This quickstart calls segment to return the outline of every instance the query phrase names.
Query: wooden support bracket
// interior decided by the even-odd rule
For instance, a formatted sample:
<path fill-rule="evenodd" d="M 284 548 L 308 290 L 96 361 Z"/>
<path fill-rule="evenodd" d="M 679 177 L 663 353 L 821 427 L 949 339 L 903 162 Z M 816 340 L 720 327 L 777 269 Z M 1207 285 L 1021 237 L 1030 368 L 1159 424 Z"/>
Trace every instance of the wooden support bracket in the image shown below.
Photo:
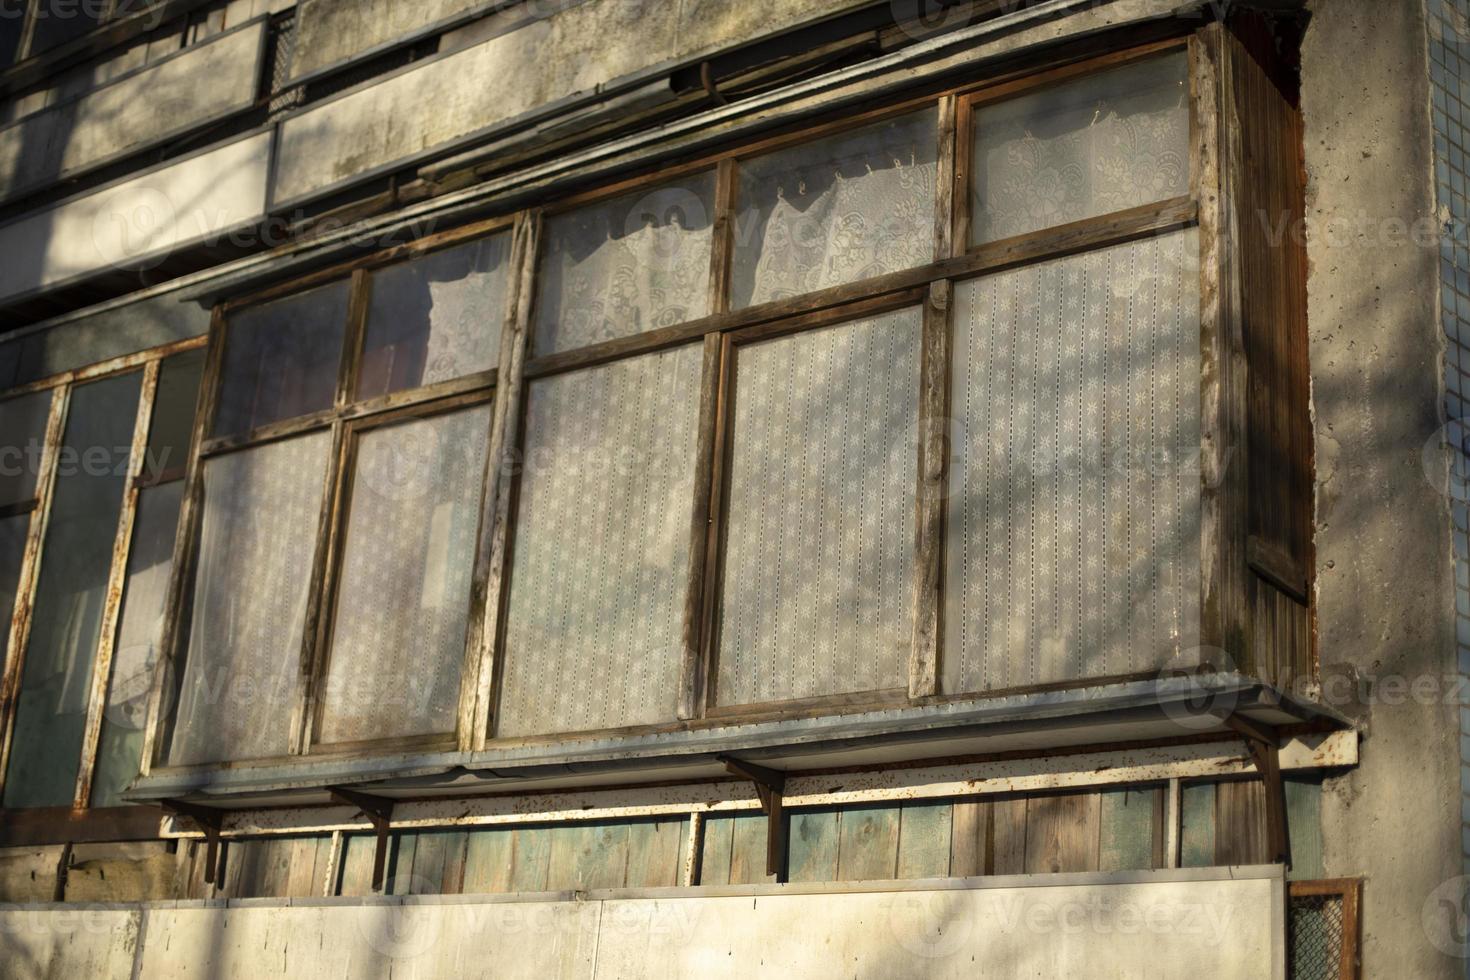
<path fill-rule="evenodd" d="M 388 842 L 394 804 L 394 800 L 340 787 L 326 787 L 333 801 L 358 808 L 368 819 L 376 832 L 376 844 L 373 868 L 372 889 L 380 892 L 383 886 Z"/>
<path fill-rule="evenodd" d="M 785 773 L 725 755 L 719 755 L 715 757 L 732 774 L 751 781 L 754 785 L 763 811 L 768 817 L 766 874 L 775 876 L 778 883 L 787 882 L 786 845 L 786 829 L 783 808 L 783 797 L 785 785 Z"/>
<path fill-rule="evenodd" d="M 1253 763 L 1265 786 L 1267 833 L 1272 850 L 1272 861 L 1291 867 L 1291 858 L 1284 785 L 1279 759 L 1279 739 L 1272 728 L 1233 712 L 1222 717 L 1223 723 L 1243 737 Z"/>
<path fill-rule="evenodd" d="M 186 818 L 194 822 L 204 834 L 207 842 L 206 863 L 204 875 L 204 882 L 211 885 L 216 883 L 224 812 L 215 808 L 173 800 L 164 800 L 158 805 L 168 814 Z"/>

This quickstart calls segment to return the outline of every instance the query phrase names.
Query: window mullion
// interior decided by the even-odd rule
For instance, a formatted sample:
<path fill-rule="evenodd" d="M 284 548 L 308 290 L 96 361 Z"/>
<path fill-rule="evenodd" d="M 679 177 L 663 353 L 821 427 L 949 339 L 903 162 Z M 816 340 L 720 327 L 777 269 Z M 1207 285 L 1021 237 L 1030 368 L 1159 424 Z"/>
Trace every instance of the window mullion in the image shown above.
<path fill-rule="evenodd" d="M 27 532 L 25 550 L 16 591 L 16 600 L 9 630 L 9 638 L 3 676 L 0 680 L 0 759 L 0 793 L 3 793 L 15 724 L 18 700 L 31 624 L 42 546 L 49 521 L 59 454 L 70 403 L 71 385 L 62 384 L 55 389 L 50 407 L 36 485 L 36 504 Z"/>
<path fill-rule="evenodd" d="M 909 698 L 923 698 L 938 694 L 938 653 L 940 641 L 942 596 L 940 590 L 948 448 L 948 382 L 950 371 L 950 328 L 952 284 L 948 279 L 931 283 L 923 310 L 920 362 L 919 432 L 917 451 L 916 522 L 913 576 L 913 637 L 909 668 Z"/>
<path fill-rule="evenodd" d="M 462 750 L 481 750 L 488 740 L 494 712 L 496 680 L 500 670 L 500 625 L 504 594 L 508 523 L 516 452 L 519 442 L 522 387 L 528 337 L 532 324 L 536 269 L 543 223 L 542 211 L 535 209 L 520 214 L 515 227 L 511 265 L 515 278 L 508 293 L 507 311 L 502 333 L 500 363 L 491 424 L 478 554 L 472 587 L 472 602 L 466 649 L 467 668 L 462 679 L 458 734 Z"/>
<path fill-rule="evenodd" d="M 702 718 L 706 710 L 712 634 L 709 628 L 719 564 L 711 559 L 718 553 L 719 498 L 726 412 L 729 378 L 728 336 L 713 332 L 704 337 L 700 400 L 696 447 L 688 572 L 689 576 L 683 620 L 682 655 L 678 715 L 679 719 Z"/>
<path fill-rule="evenodd" d="M 127 477 L 113 550 L 95 659 L 74 802 L 80 808 L 88 806 L 96 763 L 103 713 L 106 708 L 124 588 L 126 580 L 139 494 L 138 479 L 143 473 L 162 360 L 154 359 L 145 364 L 128 465 Z"/>
<path fill-rule="evenodd" d="M 146 713 L 144 744 L 140 756 L 142 777 L 149 774 L 155 762 L 160 761 L 171 723 L 173 696 L 165 689 L 182 681 L 182 664 L 179 652 L 186 639 L 183 628 L 186 606 L 191 598 L 191 585 L 201 528 L 203 480 L 202 450 L 206 436 L 211 430 L 219 402 L 223 371 L 226 318 L 222 307 L 217 306 L 213 314 L 207 343 L 206 362 L 201 378 L 193 429 L 190 440 L 186 475 L 172 558 L 171 574 L 165 606 L 165 620 Z"/>

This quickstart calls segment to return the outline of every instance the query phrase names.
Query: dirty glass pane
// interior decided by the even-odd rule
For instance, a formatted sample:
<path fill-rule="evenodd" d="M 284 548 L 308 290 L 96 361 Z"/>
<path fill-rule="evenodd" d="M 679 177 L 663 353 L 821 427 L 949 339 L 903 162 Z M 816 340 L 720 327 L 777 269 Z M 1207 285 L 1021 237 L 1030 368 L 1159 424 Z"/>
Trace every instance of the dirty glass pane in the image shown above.
<path fill-rule="evenodd" d="M 717 684 L 718 703 L 736 705 L 906 687 L 911 634 L 911 590 L 921 316 L 915 308 L 737 348 L 726 548 Z"/>
<path fill-rule="evenodd" d="M 216 436 L 238 434 L 271 423 L 327 409 L 333 404 L 345 330 L 349 287 L 345 280 L 239 312 L 231 317 L 226 336 L 222 385 L 213 431 Z"/>
<path fill-rule="evenodd" d="M 53 395 L 51 391 L 41 391 L 0 402 L 0 507 L 32 500 L 36 494 L 36 483 L 45 437 L 45 431 Z"/>
<path fill-rule="evenodd" d="M 149 432 L 145 476 L 155 478 L 167 471 L 179 472 L 187 465 L 200 381 L 206 352 L 199 348 L 162 360 Z"/>
<path fill-rule="evenodd" d="M 139 492 L 124 591 L 93 780 L 91 805 L 96 807 L 121 805 L 120 794 L 139 772 L 147 699 L 162 633 L 177 521 L 183 493 L 183 481 L 176 481 Z"/>
<path fill-rule="evenodd" d="M 568 350 L 698 318 L 707 314 L 714 190 L 714 173 L 705 173 L 676 183 L 666 184 L 550 218 L 546 223 L 538 274 L 533 350 L 536 355 Z"/>
<path fill-rule="evenodd" d="M 329 743 L 454 732 L 455 727 L 490 424 L 489 404 L 363 433 L 358 444 L 319 741 Z"/>
<path fill-rule="evenodd" d="M 281 756 L 286 754 L 302 641 L 306 601 L 331 440 L 330 433 L 320 432 L 213 458 L 204 467 L 204 503 L 188 650 L 169 761 L 176 765 Z"/>
<path fill-rule="evenodd" d="M 741 162 L 733 270 L 732 308 L 741 308 L 924 264 L 933 260 L 934 240 L 937 134 L 937 110 L 929 109 Z"/>
<path fill-rule="evenodd" d="M 974 121 L 975 132 L 972 197 L 972 244 L 979 244 L 1168 199 L 1189 193 L 1189 124 L 1187 58 L 1181 53 L 1091 76 L 977 110 Z"/>
<path fill-rule="evenodd" d="M 698 344 L 532 382 L 527 402 L 525 470 L 521 478 L 505 645 L 506 664 L 497 734 L 511 736 L 601 729 L 673 720 L 675 714 L 682 643 L 682 614 L 686 585 L 702 351 Z"/>
<path fill-rule="evenodd" d="M 356 394 L 361 400 L 488 370 L 497 366 L 501 328 L 506 311 L 510 235 L 502 233 L 379 270 L 372 275 L 371 296 Z"/>
<path fill-rule="evenodd" d="M 67 806 L 73 800 L 97 643 L 99 639 L 115 537 L 124 494 L 142 372 L 133 372 L 73 389 L 42 554 L 4 795 L 5 807 Z"/>
<path fill-rule="evenodd" d="M 7 650 L 9 631 L 14 609 L 26 541 L 30 525 L 31 515 L 23 514 L 0 520 L 0 651 Z"/>
<path fill-rule="evenodd" d="M 942 690 L 962 693 L 1157 670 L 1198 643 L 1200 544 L 1200 390 L 1198 232 L 1188 231 L 963 283 L 956 287 L 951 411 L 953 444 L 947 518 Z"/>

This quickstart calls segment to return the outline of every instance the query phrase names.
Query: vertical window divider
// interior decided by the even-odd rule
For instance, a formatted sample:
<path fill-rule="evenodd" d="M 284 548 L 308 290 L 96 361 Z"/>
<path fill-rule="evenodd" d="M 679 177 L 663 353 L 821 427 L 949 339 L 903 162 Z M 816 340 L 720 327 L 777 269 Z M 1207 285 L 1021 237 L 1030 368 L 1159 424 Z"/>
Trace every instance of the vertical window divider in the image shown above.
<path fill-rule="evenodd" d="M 222 306 L 216 305 L 212 317 L 190 441 L 185 483 L 172 556 L 172 568 L 165 606 L 166 616 L 156 665 L 150 688 L 145 726 L 144 743 L 140 754 L 141 776 L 148 776 L 155 763 L 161 761 L 171 728 L 168 689 L 181 675 L 181 644 L 185 641 L 183 623 L 186 610 L 185 598 L 190 592 L 202 516 L 203 468 L 200 449 L 213 424 L 218 405 L 222 379 L 226 320 Z"/>
<path fill-rule="evenodd" d="M 464 673 L 461 702 L 461 720 L 473 723 L 460 728 L 460 749 L 467 751 L 483 749 L 490 737 L 499 677 L 503 672 L 501 643 L 510 509 L 519 439 L 523 378 L 534 299 L 535 272 L 543 223 L 543 212 L 538 208 L 521 213 L 515 225 L 511 262 L 515 277 L 509 293 L 488 449 L 480 545 L 472 596 L 467 658 L 478 653 L 475 670 Z M 475 615 L 475 605 L 481 606 L 480 615 Z"/>
<path fill-rule="evenodd" d="M 931 282 L 923 308 L 920 366 L 919 434 L 917 450 L 916 525 L 913 578 L 913 638 L 908 675 L 908 697 L 915 700 L 938 694 L 938 655 L 940 639 L 942 555 L 948 447 L 948 389 L 950 349 L 951 280 Z"/>
<path fill-rule="evenodd" d="M 701 700 L 701 715 L 707 714 L 715 699 L 718 656 L 718 615 L 723 566 L 723 552 L 725 539 L 726 497 L 728 493 L 731 414 L 735 380 L 734 340 L 729 332 L 716 335 L 719 351 L 717 393 L 713 410 L 710 453 L 711 469 L 709 484 L 707 531 L 704 546 L 703 584 L 700 609 L 700 631 L 702 676 L 699 693 Z"/>
<path fill-rule="evenodd" d="M 941 258 L 964 255 L 969 251 L 972 197 L 970 190 L 971 172 L 973 168 L 975 96 L 953 96 L 953 117 L 948 122 L 952 126 L 954 151 L 952 171 L 948 189 L 951 212 L 949 243 L 949 253 L 941 253 Z M 946 124 L 944 105 L 947 100 L 941 100 L 940 118 L 941 138 Z M 942 183 L 939 193 L 945 193 Z"/>
<path fill-rule="evenodd" d="M 1200 643 L 1224 651 L 1236 669 L 1250 670 L 1251 653 L 1248 627 L 1247 502 L 1247 368 L 1244 349 L 1238 221 L 1233 190 L 1240 150 L 1232 92 L 1231 48 L 1224 23 L 1216 22 L 1203 27 L 1189 42 L 1191 105 L 1191 191 L 1198 204 L 1201 251 L 1201 552 Z"/>
<path fill-rule="evenodd" d="M 717 552 L 719 513 L 717 485 L 723 468 L 720 459 L 728 378 L 728 345 L 724 334 L 716 332 L 704 336 L 700 400 L 696 446 L 687 588 L 682 629 L 682 653 L 677 718 L 687 720 L 703 717 L 707 708 L 711 673 L 712 633 L 710 625 L 717 571 L 713 559 Z M 711 315 L 729 312 L 732 268 L 737 232 L 738 163 L 732 156 L 719 160 L 716 171 L 715 212 L 712 227 L 708 308 Z"/>
<path fill-rule="evenodd" d="M 309 754 L 319 716 L 320 686 L 324 677 L 332 610 L 335 604 L 335 582 L 351 476 L 350 471 L 354 439 L 341 414 L 351 400 L 361 354 L 371 287 L 370 273 L 361 267 L 352 272 L 346 327 L 334 401 L 337 416 L 331 424 L 332 443 L 318 524 L 318 532 L 308 589 L 297 685 L 291 720 L 292 754 Z"/>
<path fill-rule="evenodd" d="M 122 603 L 139 495 L 138 480 L 144 469 L 162 359 L 152 359 L 145 364 L 128 464 L 126 484 L 115 538 L 95 659 L 74 802 L 77 809 L 88 806 L 96 764 L 103 714 L 106 707 Z"/>
<path fill-rule="evenodd" d="M 58 458 L 70 404 L 71 384 L 57 385 L 52 397 L 36 484 L 36 505 L 28 528 L 23 558 L 16 591 L 16 600 L 9 631 L 9 640 L 3 676 L 0 680 L 0 717 L 3 730 L 0 734 L 0 794 L 4 789 L 15 724 L 16 710 L 29 636 L 42 547 L 50 515 Z"/>

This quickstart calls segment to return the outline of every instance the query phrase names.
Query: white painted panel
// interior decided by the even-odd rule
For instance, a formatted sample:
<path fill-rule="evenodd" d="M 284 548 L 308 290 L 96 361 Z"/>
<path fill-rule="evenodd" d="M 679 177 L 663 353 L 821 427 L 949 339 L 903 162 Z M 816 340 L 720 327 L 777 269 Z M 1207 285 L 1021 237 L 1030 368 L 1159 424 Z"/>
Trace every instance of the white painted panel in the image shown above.
<path fill-rule="evenodd" d="M 6 198 L 140 150 L 195 127 L 252 106 L 260 73 L 265 25 L 264 19 L 235 31 L 231 31 L 71 101 L 63 102 L 0 131 L 0 197 Z"/>
<path fill-rule="evenodd" d="M 310 109 L 284 122 L 275 201 L 298 201 L 348 181 L 438 149 L 444 149 L 551 104 L 668 63 L 686 63 L 717 49 L 730 47 L 838 13 L 857 4 L 827 0 L 749 0 L 736 4 L 699 0 L 587 0 L 476 45 L 433 60 L 368 87 Z"/>
<path fill-rule="evenodd" d="M 224 905 L 184 902 L 148 906 L 141 933 L 127 906 L 83 913 L 56 905 L 0 911 L 0 937 L 32 959 L 6 961 L 6 976 L 135 976 L 159 980 L 209 980 L 391 976 L 397 980 L 471 977 L 601 978 L 861 976 L 865 978 L 1094 977 L 1284 978 L 1285 880 L 1279 866 L 892 882 L 598 891 L 517 896 L 428 896 L 406 899 L 250 900 Z"/>
<path fill-rule="evenodd" d="M 0 265 L 0 299 L 27 293 L 105 270 L 147 268 L 172 249 L 208 240 L 223 240 L 228 231 L 257 222 L 264 213 L 271 134 L 264 131 L 31 214 L 0 227 L 0 253 L 7 257 Z"/>
<path fill-rule="evenodd" d="M 132 976 L 133 956 L 139 934 L 140 910 L 123 908 L 52 907 L 12 908 L 0 912 L 0 973 L 15 980 L 50 980 L 54 978 L 94 978 L 98 980 L 127 980 Z"/>

